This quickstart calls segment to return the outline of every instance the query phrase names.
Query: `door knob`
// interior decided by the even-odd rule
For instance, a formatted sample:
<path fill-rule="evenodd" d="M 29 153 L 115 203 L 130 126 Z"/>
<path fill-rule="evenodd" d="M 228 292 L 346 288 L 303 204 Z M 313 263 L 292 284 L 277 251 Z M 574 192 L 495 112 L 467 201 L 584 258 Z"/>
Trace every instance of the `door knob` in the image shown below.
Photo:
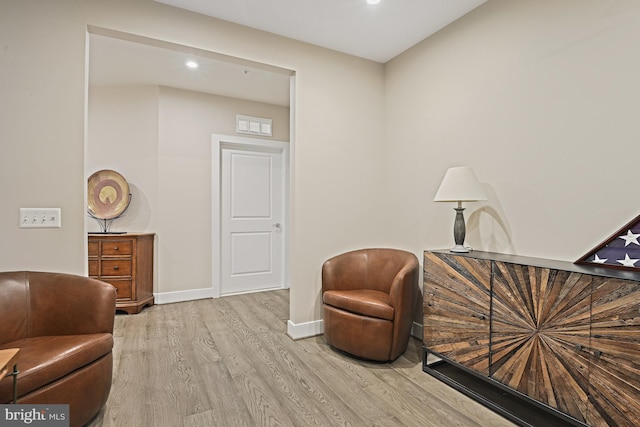
<path fill-rule="evenodd" d="M 273 227 L 277 228 L 275 229 L 280 229 L 281 227 L 280 223 L 277 223 L 273 224 Z"/>

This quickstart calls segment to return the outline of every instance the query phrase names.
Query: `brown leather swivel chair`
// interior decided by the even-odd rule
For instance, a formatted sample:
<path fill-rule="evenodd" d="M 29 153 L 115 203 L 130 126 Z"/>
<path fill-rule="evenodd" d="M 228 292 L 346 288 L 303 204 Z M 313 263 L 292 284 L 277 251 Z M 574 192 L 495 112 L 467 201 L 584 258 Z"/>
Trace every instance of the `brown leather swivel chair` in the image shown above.
<path fill-rule="evenodd" d="M 0 272 L 0 349 L 19 348 L 17 363 L 17 404 L 69 404 L 69 426 L 74 427 L 85 426 L 95 417 L 107 401 L 112 383 L 113 355 L 113 332 L 116 303 L 116 289 L 110 284 L 86 277 L 61 273 L 20 271 L 16 272 Z M 0 378 L 0 405 L 13 401 L 13 378 Z"/>
<path fill-rule="evenodd" d="M 419 263 L 416 256 L 409 252 L 393 249 L 363 249 L 345 253 L 334 257 L 324 262 L 322 270 L 322 287 L 324 334 L 328 344 L 339 350 L 357 357 L 378 361 L 393 361 L 406 350 L 413 320 L 413 310 L 418 292 Z"/>

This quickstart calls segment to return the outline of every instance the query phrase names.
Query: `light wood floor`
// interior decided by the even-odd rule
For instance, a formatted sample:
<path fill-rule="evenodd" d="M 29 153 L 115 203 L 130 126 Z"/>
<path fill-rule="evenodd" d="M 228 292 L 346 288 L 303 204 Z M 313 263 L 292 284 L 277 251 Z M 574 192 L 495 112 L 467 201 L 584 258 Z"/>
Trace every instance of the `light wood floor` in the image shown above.
<path fill-rule="evenodd" d="M 510 422 L 421 371 L 421 342 L 412 338 L 407 352 L 392 364 L 376 364 L 353 359 L 331 349 L 321 336 L 294 341 L 286 335 L 289 300 L 288 290 L 260 293 L 150 307 L 135 315 L 117 315 L 115 325 L 114 378 L 109 401 L 90 426 L 178 427 L 183 426 L 421 426 L 430 427 L 481 426 L 491 427 L 514 426 Z"/>

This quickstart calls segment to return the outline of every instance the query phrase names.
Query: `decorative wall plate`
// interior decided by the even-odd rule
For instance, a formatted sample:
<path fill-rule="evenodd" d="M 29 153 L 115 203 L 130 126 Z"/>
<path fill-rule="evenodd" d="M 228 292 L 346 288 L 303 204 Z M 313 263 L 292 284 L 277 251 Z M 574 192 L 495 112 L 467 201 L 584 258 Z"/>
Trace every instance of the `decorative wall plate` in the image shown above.
<path fill-rule="evenodd" d="M 88 178 L 88 209 L 91 216 L 98 219 L 114 219 L 121 215 L 127 209 L 129 202 L 129 187 L 127 182 L 123 176 L 114 170 L 105 169 L 96 172 Z"/>

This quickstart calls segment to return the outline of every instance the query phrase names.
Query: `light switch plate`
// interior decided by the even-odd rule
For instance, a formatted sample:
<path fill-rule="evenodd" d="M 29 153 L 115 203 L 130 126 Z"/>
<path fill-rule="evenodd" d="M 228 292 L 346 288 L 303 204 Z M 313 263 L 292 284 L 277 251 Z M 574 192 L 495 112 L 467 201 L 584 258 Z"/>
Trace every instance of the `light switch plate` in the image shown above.
<path fill-rule="evenodd" d="M 20 228 L 61 228 L 61 208 L 20 208 L 19 219 Z"/>

